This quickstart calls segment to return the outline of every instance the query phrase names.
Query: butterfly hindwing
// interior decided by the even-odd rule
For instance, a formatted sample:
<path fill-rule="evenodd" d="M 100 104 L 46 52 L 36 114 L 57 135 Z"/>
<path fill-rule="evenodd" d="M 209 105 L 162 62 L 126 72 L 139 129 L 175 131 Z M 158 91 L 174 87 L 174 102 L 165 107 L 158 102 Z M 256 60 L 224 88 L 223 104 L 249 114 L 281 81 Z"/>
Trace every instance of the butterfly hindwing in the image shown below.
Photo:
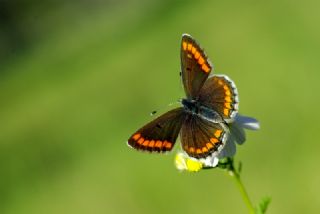
<path fill-rule="evenodd" d="M 212 66 L 207 57 L 203 49 L 199 45 L 191 36 L 187 34 L 183 34 L 182 38 L 181 47 L 181 72 L 182 80 L 187 98 L 192 98 L 190 99 L 196 98 L 201 88 L 208 77 L 212 69 Z"/>
<path fill-rule="evenodd" d="M 227 133 L 224 127 L 219 123 L 214 123 L 204 119 L 196 115 L 188 114 L 186 117 L 185 122 L 182 124 L 180 138 L 181 138 L 182 148 L 189 156 L 196 158 L 205 158 L 212 154 L 221 150 L 225 144 L 227 137 Z"/>
<path fill-rule="evenodd" d="M 180 131 L 182 123 L 184 119 L 185 115 L 181 107 L 172 110 L 160 116 L 149 123 L 140 129 L 131 136 L 128 141 L 128 145 L 138 150 L 141 150 L 153 152 L 161 152 L 170 151 L 173 147 Z"/>
<path fill-rule="evenodd" d="M 198 100 L 201 104 L 210 108 L 214 110 L 219 113 L 222 118 L 227 122 L 232 122 L 238 111 L 238 104 L 239 100 L 238 97 L 238 93 L 235 85 L 231 79 L 224 75 L 219 76 L 215 75 L 208 79 L 204 84 L 199 94 Z"/>

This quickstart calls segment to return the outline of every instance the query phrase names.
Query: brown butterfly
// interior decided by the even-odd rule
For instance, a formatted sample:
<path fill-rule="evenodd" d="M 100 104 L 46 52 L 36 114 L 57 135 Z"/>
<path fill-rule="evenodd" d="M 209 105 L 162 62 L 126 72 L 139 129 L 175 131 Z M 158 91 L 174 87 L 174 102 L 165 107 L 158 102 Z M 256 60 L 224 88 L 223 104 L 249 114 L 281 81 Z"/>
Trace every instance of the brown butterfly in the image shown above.
<path fill-rule="evenodd" d="M 215 75 L 208 77 L 213 68 L 204 51 L 194 39 L 189 34 L 183 34 L 180 53 L 181 57 L 181 75 L 186 97 L 181 101 L 182 107 L 171 110 L 155 119 L 138 130 L 128 139 L 128 145 L 134 149 L 153 152 L 164 152 L 172 150 L 177 138 L 180 132 L 182 148 L 190 157 L 199 158 L 205 158 L 220 151 L 225 144 L 229 131 L 229 123 L 233 121 L 238 110 L 238 94 L 235 84 L 227 76 L 221 75 Z"/>

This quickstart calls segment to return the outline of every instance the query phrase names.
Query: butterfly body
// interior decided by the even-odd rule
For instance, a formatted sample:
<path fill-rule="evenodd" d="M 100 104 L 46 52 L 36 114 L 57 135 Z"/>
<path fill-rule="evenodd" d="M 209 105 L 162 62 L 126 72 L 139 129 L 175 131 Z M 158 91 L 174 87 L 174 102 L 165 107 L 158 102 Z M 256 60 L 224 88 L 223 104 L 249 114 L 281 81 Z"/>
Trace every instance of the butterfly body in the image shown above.
<path fill-rule="evenodd" d="M 201 103 L 195 100 L 183 99 L 182 98 L 182 102 L 181 102 L 186 112 L 202 118 L 209 121 L 216 123 L 220 123 L 224 122 L 223 118 L 219 115 L 219 113 L 212 109 L 205 106 L 201 105 Z"/>
<path fill-rule="evenodd" d="M 171 110 L 155 119 L 144 126 L 134 133 L 128 140 L 128 145 L 133 148 L 138 150 L 154 152 L 164 152 L 171 151 L 180 133 L 181 145 L 182 149 L 191 157 L 198 158 L 205 158 L 219 153 L 225 144 L 229 132 L 228 127 L 228 123 L 232 122 L 238 110 L 238 97 L 237 90 L 234 83 L 226 76 L 222 75 L 221 76 L 215 75 L 208 77 L 213 68 L 204 51 L 196 41 L 189 34 L 183 34 L 182 39 L 180 52 L 181 62 L 181 76 L 184 88 L 187 97 L 181 100 L 182 107 Z"/>

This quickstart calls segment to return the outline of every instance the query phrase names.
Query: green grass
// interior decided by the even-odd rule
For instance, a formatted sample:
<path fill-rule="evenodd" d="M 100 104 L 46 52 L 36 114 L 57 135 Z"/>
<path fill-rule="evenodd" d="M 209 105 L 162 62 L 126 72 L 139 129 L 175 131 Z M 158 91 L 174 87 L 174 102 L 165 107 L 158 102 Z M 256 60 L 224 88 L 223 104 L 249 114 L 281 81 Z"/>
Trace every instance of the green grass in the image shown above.
<path fill-rule="evenodd" d="M 318 169 L 320 147 L 318 141 L 319 101 L 317 97 L 320 63 L 319 59 L 320 31 L 318 27 L 320 16 L 317 10 L 319 3 L 310 1 L 298 3 L 286 1 L 252 2 L 232 2 L 193 1 L 183 2 L 160 1 L 155 3 L 131 4 L 127 2 L 111 8 L 104 6 L 91 15 L 79 13 L 68 14 L 68 10 L 56 13 L 76 21 L 59 24 L 40 41 L 3 65 L 0 81 L 0 130 L 0 213 L 196 213 L 246 213 L 246 208 L 233 182 L 220 170 L 211 170 L 193 174 L 178 173 L 173 165 L 174 152 L 168 155 L 151 155 L 134 151 L 127 147 L 125 142 L 132 133 L 150 119 L 149 114 L 152 110 L 160 108 L 184 95 L 179 76 L 179 48 L 181 33 L 190 33 L 200 42 L 215 65 L 215 72 L 227 74 L 236 82 L 240 95 L 240 113 L 260 119 L 262 129 L 258 132 L 248 132 L 248 139 L 245 145 L 238 148 L 236 159 L 243 161 L 242 179 L 255 205 L 264 196 L 271 196 L 272 200 L 267 213 L 316 213 L 320 203 L 318 195 L 320 175 Z"/>

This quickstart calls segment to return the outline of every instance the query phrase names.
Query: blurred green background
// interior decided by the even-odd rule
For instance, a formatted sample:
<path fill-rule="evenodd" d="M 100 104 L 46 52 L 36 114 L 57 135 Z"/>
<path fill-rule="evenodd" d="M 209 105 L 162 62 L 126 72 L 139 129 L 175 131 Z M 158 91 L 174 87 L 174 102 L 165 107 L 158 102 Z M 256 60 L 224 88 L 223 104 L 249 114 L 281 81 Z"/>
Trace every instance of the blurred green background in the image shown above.
<path fill-rule="evenodd" d="M 181 33 L 189 33 L 199 41 L 215 65 L 215 72 L 227 74 L 236 82 L 240 95 L 240 110 L 242 114 L 256 117 L 261 123 L 261 131 L 248 133 L 246 145 L 238 147 L 236 159 L 243 162 L 242 178 L 255 205 L 264 196 L 272 196 L 272 202 L 267 213 L 319 213 L 320 208 L 319 137 L 319 117 L 320 39 L 320 2 L 315 0 L 299 1 L 284 0 L 258 1 L 149 1 L 83 0 L 79 1 L 1 0 L 0 5 L 0 200 L 0 213 L 12 214 L 73 213 L 247 213 L 246 208 L 234 183 L 222 170 L 211 170 L 193 174 L 179 173 L 174 167 L 173 162 L 175 151 L 168 155 L 152 155 L 135 151 L 126 146 L 126 139 L 142 125 L 152 119 L 148 114 L 184 96 L 179 75 L 180 64 L 179 55 Z"/>

